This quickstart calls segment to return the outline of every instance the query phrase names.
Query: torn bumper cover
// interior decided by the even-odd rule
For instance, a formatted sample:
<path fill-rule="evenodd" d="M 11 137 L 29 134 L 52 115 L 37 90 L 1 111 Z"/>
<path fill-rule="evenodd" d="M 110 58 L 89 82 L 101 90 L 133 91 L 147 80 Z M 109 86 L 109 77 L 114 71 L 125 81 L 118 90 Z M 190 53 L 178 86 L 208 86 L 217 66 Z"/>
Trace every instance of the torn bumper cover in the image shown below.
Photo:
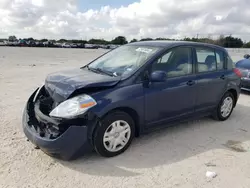
<path fill-rule="evenodd" d="M 241 89 L 250 91 L 250 78 L 246 78 L 245 77 L 241 78 Z"/>
<path fill-rule="evenodd" d="M 23 112 L 23 121 L 22 119 L 23 126 L 23 130 L 27 138 L 36 146 L 37 146 L 48 155 L 65 160 L 70 160 L 91 151 L 93 148 L 90 140 L 91 136 L 89 136 L 91 131 L 91 126 L 84 124 L 89 119 L 85 119 L 85 121 L 81 121 L 82 119 L 78 121 L 76 120 L 58 121 L 44 114 L 39 108 L 39 103 L 33 101 L 38 90 L 36 90 L 30 97 L 27 103 Z M 54 128 L 53 130 L 53 125 L 58 127 L 62 126 L 66 128 L 61 132 Z M 80 125 L 81 122 L 84 125 Z"/>

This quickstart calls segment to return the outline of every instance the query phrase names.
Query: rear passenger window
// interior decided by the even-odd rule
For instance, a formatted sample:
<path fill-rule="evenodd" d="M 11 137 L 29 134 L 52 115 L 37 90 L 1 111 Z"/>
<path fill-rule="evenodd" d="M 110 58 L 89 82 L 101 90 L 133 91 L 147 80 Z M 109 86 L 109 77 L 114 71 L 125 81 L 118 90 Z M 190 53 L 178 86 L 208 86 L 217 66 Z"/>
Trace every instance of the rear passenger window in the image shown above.
<path fill-rule="evenodd" d="M 217 68 L 217 70 L 223 70 L 224 68 L 224 53 L 222 51 L 216 50 L 215 52 L 216 56 Z"/>
<path fill-rule="evenodd" d="M 231 69 L 235 68 L 235 64 L 234 63 L 229 55 L 228 54 L 226 58 L 227 64 L 227 69 Z"/>
<path fill-rule="evenodd" d="M 197 47 L 196 50 L 197 60 L 198 72 L 200 73 L 204 72 L 208 72 L 216 70 L 216 58 L 215 53 L 213 49 L 204 48 L 200 47 Z"/>

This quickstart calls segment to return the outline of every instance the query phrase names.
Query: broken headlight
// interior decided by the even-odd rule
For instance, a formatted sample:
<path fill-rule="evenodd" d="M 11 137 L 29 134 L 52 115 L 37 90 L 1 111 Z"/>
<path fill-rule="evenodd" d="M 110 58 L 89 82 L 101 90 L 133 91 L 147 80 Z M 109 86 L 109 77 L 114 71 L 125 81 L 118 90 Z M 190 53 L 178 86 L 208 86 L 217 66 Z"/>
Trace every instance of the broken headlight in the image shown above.
<path fill-rule="evenodd" d="M 61 103 L 51 111 L 49 115 L 52 117 L 66 118 L 68 119 L 73 118 L 84 113 L 89 109 L 93 107 L 97 104 L 96 101 L 90 96 L 85 94 L 67 100 Z"/>

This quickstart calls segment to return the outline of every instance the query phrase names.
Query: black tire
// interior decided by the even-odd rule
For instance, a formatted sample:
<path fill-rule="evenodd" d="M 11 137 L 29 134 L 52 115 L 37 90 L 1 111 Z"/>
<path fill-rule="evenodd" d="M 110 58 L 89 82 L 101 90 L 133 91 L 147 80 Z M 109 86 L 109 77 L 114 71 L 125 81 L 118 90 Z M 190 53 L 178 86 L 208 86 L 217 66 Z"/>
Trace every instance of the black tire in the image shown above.
<path fill-rule="evenodd" d="M 234 96 L 233 95 L 231 92 L 227 92 L 227 94 L 226 92 L 220 101 L 217 107 L 212 116 L 215 120 L 222 121 L 224 121 L 228 119 L 231 115 L 234 108 L 235 100 Z M 232 109 L 231 110 L 229 114 L 225 117 L 223 117 L 221 113 L 221 109 L 223 102 L 226 98 L 227 98 L 230 97 L 232 99 L 233 103 Z"/>
<path fill-rule="evenodd" d="M 134 121 L 131 116 L 126 113 L 122 111 L 114 111 L 105 116 L 100 122 L 94 133 L 93 138 L 94 147 L 96 152 L 100 155 L 104 157 L 113 157 L 118 155 L 124 152 L 130 145 L 135 135 L 135 125 Z M 130 128 L 131 132 L 130 137 L 127 143 L 123 148 L 118 151 L 114 152 L 108 151 L 105 147 L 103 141 L 104 134 L 105 132 L 113 122 L 118 121 L 116 120 L 121 120 L 127 122 Z"/>

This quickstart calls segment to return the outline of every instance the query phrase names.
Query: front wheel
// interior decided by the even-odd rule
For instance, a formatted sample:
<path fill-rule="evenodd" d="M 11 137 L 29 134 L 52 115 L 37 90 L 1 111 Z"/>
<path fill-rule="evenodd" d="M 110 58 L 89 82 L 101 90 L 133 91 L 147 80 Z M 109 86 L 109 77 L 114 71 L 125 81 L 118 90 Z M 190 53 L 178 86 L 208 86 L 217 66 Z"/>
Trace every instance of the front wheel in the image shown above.
<path fill-rule="evenodd" d="M 222 98 L 219 104 L 218 105 L 216 110 L 213 115 L 214 119 L 221 121 L 223 121 L 227 120 L 230 116 L 233 110 L 235 101 L 233 94 L 231 92 L 227 92 Z"/>
<path fill-rule="evenodd" d="M 102 156 L 107 157 L 112 157 L 118 155 L 122 153 L 128 148 L 132 141 L 134 137 L 135 129 L 134 121 L 133 120 L 127 113 L 120 111 L 116 111 L 109 114 L 101 120 L 99 125 L 96 130 L 94 136 L 94 145 L 96 152 Z"/>

